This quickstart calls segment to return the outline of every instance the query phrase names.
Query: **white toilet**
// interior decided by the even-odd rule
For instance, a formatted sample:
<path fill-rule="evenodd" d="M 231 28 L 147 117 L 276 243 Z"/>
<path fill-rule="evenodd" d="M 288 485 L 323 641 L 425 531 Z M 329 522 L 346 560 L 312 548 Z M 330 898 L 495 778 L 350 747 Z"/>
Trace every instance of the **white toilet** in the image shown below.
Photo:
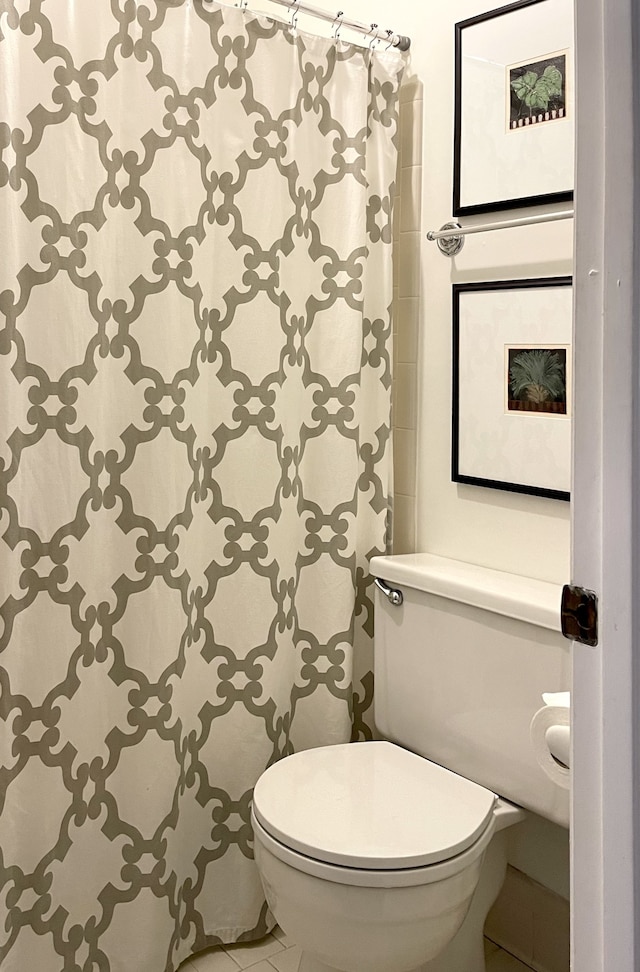
<path fill-rule="evenodd" d="M 252 816 L 256 860 L 269 905 L 280 926 L 303 951 L 299 972 L 484 972 L 483 925 L 505 877 L 507 828 L 525 818 L 524 807 L 568 827 L 568 792 L 549 780 L 535 760 L 528 729 L 543 692 L 569 688 L 569 643 L 560 636 L 560 586 L 422 554 L 372 559 L 371 570 L 383 589 L 376 592 L 375 677 L 375 714 L 377 730 L 388 740 L 317 748 L 289 756 L 268 768 L 255 786 Z"/>

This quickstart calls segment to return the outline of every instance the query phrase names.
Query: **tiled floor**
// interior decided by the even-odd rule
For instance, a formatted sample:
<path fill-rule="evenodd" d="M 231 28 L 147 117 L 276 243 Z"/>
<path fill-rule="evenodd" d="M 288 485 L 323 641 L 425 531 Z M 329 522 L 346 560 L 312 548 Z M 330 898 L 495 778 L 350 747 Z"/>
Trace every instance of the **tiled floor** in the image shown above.
<path fill-rule="evenodd" d="M 181 965 L 179 972 L 236 972 L 240 969 L 257 972 L 297 972 L 300 956 L 300 949 L 288 940 L 286 935 L 277 927 L 272 934 L 255 943 L 214 948 L 192 957 Z M 530 972 L 529 968 L 509 954 L 488 940 L 484 940 L 487 959 L 487 972 Z"/>

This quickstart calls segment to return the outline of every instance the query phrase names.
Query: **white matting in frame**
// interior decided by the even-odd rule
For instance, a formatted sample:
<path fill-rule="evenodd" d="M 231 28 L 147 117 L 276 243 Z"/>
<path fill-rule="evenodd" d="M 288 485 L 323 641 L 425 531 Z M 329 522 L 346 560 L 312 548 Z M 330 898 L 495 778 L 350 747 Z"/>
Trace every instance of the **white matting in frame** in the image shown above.
<path fill-rule="evenodd" d="M 543 496 L 554 499 L 569 499 L 571 470 L 572 314 L 572 282 L 570 277 L 546 278 L 453 285 L 453 404 L 452 479 L 457 482 Z"/>
<path fill-rule="evenodd" d="M 454 153 L 454 215 L 468 215 L 539 204 L 571 201 L 573 193 L 574 140 L 573 0 L 523 0 L 456 24 L 456 107 Z"/>

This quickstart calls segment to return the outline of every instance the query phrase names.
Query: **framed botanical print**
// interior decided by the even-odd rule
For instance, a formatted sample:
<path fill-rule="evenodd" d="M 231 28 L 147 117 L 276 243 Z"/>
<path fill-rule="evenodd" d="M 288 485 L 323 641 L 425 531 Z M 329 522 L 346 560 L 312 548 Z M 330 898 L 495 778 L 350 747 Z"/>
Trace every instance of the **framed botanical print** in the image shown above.
<path fill-rule="evenodd" d="M 456 24 L 454 171 L 453 215 L 463 216 L 541 204 L 571 201 L 573 194 L 574 141 L 573 0 L 522 0 Z"/>
<path fill-rule="evenodd" d="M 459 284 L 453 286 L 453 331 L 452 478 L 454 482 L 531 494 L 562 500 L 569 500 L 571 467 L 572 317 L 572 280 L 568 276 L 505 281 Z"/>

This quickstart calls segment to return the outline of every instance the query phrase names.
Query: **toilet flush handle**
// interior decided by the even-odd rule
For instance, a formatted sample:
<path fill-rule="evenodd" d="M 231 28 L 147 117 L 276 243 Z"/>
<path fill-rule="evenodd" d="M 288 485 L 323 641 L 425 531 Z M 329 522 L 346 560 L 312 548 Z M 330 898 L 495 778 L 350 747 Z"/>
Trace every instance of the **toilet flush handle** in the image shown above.
<path fill-rule="evenodd" d="M 374 582 L 380 591 L 385 595 L 392 605 L 399 606 L 403 604 L 403 596 L 402 591 L 391 587 L 383 580 L 375 577 Z"/>

